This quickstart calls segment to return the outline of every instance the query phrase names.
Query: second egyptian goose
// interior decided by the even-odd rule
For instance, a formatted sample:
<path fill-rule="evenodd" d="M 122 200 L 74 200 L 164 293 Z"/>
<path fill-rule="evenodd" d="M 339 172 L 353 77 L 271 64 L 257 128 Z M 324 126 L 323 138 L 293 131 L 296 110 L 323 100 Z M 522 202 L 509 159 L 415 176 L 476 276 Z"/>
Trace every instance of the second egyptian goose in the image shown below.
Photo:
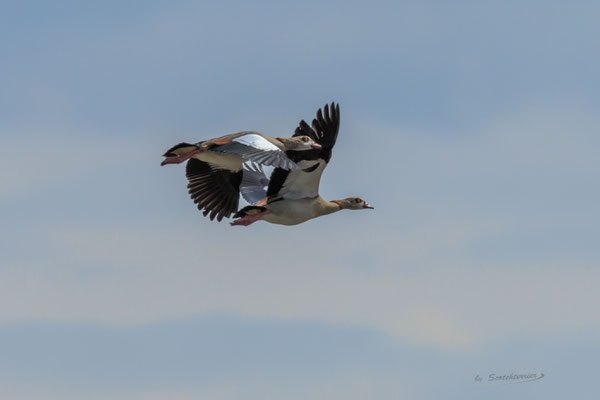
<path fill-rule="evenodd" d="M 234 215 L 235 220 L 230 224 L 247 226 L 259 220 L 264 220 L 271 223 L 287 225 L 295 225 L 316 217 L 329 214 L 344 209 L 372 209 L 374 208 L 362 199 L 357 197 L 347 198 L 342 200 L 326 201 L 319 194 L 319 185 L 321 176 L 330 159 L 338 135 L 340 119 L 339 105 L 333 103 L 318 110 L 316 119 L 312 120 L 312 128 L 302 119 L 293 137 L 308 136 L 322 147 L 302 152 L 291 150 L 286 151 L 286 155 L 303 168 L 296 170 L 287 170 L 280 168 L 275 168 L 271 175 L 270 179 L 267 179 L 262 168 L 246 169 L 241 187 L 241 192 L 245 199 L 254 205 L 244 208 Z M 269 187 L 265 189 L 267 181 Z"/>
<path fill-rule="evenodd" d="M 308 136 L 297 136 L 290 138 L 271 138 L 254 131 L 246 131 L 196 143 L 181 143 L 170 148 L 164 155 L 165 159 L 160 165 L 177 164 L 187 161 L 186 170 L 186 175 L 189 181 L 188 187 L 191 197 L 206 217 L 210 213 L 211 221 L 216 217 L 219 221 L 237 211 L 239 202 L 239 188 L 243 174 L 243 164 L 248 161 L 275 167 L 284 170 L 296 170 L 301 168 L 286 155 L 285 151 L 303 152 L 322 147 Z"/>
<path fill-rule="evenodd" d="M 312 198 L 284 199 L 264 204 L 263 206 L 248 206 L 236 213 L 235 219 L 230 225 L 240 225 L 247 226 L 259 220 L 263 220 L 270 223 L 285 225 L 296 225 L 307 221 L 314 218 L 330 214 L 345 209 L 353 210 L 370 209 L 374 208 L 362 199 L 357 197 L 339 200 L 327 201 L 320 196 Z"/>

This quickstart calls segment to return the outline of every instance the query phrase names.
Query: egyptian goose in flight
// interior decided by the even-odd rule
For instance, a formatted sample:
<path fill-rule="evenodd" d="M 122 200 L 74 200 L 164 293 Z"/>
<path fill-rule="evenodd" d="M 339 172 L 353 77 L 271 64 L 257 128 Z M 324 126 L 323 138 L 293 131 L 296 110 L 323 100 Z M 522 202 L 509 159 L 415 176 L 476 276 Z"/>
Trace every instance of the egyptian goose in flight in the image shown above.
<path fill-rule="evenodd" d="M 286 151 L 286 155 L 302 168 L 292 169 L 275 168 L 268 180 L 261 166 L 245 167 L 241 187 L 241 192 L 245 199 L 253 205 L 244 208 L 234 215 L 235 220 L 230 224 L 247 226 L 259 220 L 264 220 L 273 224 L 295 225 L 316 217 L 329 214 L 344 209 L 374 209 L 368 203 L 357 197 L 340 200 L 326 201 L 319 194 L 319 185 L 322 174 L 331 158 L 333 148 L 338 135 L 340 119 L 339 105 L 333 104 L 318 110 L 316 119 L 312 120 L 312 128 L 302 119 L 293 137 L 308 136 L 322 147 L 300 152 L 292 149 Z"/>
<path fill-rule="evenodd" d="M 243 164 L 248 161 L 275 167 L 284 171 L 291 170 L 296 170 L 301 168 L 285 154 L 285 151 L 303 152 L 321 148 L 319 144 L 315 143 L 313 139 L 305 135 L 297 136 L 290 138 L 271 138 L 256 132 L 246 131 L 200 142 L 193 144 L 181 143 L 171 148 L 162 156 L 166 157 L 160 165 L 181 163 L 187 160 L 186 173 L 189 182 L 188 187 L 191 197 L 206 217 L 209 213 L 211 221 L 216 217 L 219 221 L 237 211 L 239 202 L 239 188 L 243 174 Z"/>

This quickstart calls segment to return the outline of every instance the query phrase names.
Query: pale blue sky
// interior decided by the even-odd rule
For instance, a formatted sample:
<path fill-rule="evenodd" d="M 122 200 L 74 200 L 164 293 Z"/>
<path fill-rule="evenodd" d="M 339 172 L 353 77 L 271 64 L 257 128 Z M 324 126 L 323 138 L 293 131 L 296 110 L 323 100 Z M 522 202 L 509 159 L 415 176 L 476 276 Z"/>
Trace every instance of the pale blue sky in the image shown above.
<path fill-rule="evenodd" d="M 128 2 L 25 1 L 3 4 L 0 16 L 0 144 L 4 150 L 0 171 L 0 397 L 26 400 L 39 398 L 145 400 L 164 399 L 439 399 L 598 398 L 595 372 L 600 350 L 600 282 L 598 156 L 600 37 L 599 6 L 590 2 L 526 1 L 301 2 Z M 290 228 L 258 223 L 244 230 L 204 219 L 187 196 L 183 166 L 158 167 L 163 150 L 180 141 L 199 140 L 251 128 L 273 136 L 291 135 L 299 119 L 312 119 L 317 108 L 332 100 L 341 103 L 341 130 L 331 163 L 322 179 L 321 194 L 328 199 L 361 196 L 377 208 L 372 212 L 342 212 Z M 541 381 L 507 386 L 474 383 L 475 375 L 545 372 Z"/>

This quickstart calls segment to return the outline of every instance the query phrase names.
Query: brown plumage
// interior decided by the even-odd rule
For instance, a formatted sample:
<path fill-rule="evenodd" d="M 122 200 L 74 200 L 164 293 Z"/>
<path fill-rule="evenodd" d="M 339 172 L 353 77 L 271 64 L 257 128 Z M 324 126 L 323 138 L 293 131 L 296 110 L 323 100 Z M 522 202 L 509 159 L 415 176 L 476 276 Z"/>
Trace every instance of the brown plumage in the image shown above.
<path fill-rule="evenodd" d="M 267 190 L 261 185 L 265 177 L 260 175 L 260 171 L 253 171 L 253 180 L 242 180 L 241 189 L 245 198 L 252 200 L 253 205 L 240 210 L 235 216 L 236 220 L 231 225 L 248 225 L 256 221 L 261 220 L 276 224 L 291 225 L 302 223 L 310 219 L 329 214 L 344 209 L 374 209 L 368 203 L 357 197 L 331 201 L 324 200 L 319 194 L 319 187 L 322 174 L 331 158 L 333 148 L 337 140 L 340 124 L 340 116 L 339 105 L 332 103 L 318 110 L 311 126 L 302 119 L 294 135 L 306 135 L 321 145 L 321 148 L 304 152 L 286 151 L 286 155 L 302 168 L 294 171 L 279 168 L 275 168 L 270 178 Z"/>
<path fill-rule="evenodd" d="M 271 138 L 256 132 L 246 131 L 192 144 L 183 142 L 171 147 L 164 155 L 165 159 L 161 164 L 181 163 L 187 160 L 186 175 L 189 181 L 188 187 L 191 197 L 201 211 L 212 220 L 216 218 L 219 221 L 237 211 L 239 202 L 239 189 L 243 173 L 243 163 L 249 161 L 285 169 L 299 169 L 297 165 L 287 157 L 284 151 L 292 149 L 299 151 L 320 148 L 313 140 L 305 136 L 289 138 Z"/>

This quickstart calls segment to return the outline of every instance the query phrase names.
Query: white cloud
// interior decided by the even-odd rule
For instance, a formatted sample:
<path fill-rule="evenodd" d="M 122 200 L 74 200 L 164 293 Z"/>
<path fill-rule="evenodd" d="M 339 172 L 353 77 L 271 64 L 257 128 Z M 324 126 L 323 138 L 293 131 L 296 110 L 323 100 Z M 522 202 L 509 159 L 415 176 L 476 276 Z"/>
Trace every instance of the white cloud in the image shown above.
<path fill-rule="evenodd" d="M 407 398 L 414 398 L 416 383 L 405 381 L 406 378 L 400 377 L 393 378 L 368 375 L 361 371 L 345 371 L 332 378 L 322 379 L 308 379 L 296 376 L 292 377 L 261 377 L 256 379 L 231 382 L 218 382 L 199 388 L 190 388 L 186 386 L 182 388 L 160 389 L 152 389 L 136 391 L 107 389 L 99 390 L 93 392 L 61 387 L 54 385 L 45 385 L 41 387 L 15 387 L 9 382 L 0 382 L 0 396 L 16 400 L 24 400 L 44 398 L 50 400 L 65 400 L 85 398 L 92 400 L 158 400 L 167 399 L 190 400 L 221 400 L 279 398 L 294 399 L 361 399 L 375 395 L 387 396 L 391 393 Z M 401 379 L 402 383 L 397 380 Z"/>

